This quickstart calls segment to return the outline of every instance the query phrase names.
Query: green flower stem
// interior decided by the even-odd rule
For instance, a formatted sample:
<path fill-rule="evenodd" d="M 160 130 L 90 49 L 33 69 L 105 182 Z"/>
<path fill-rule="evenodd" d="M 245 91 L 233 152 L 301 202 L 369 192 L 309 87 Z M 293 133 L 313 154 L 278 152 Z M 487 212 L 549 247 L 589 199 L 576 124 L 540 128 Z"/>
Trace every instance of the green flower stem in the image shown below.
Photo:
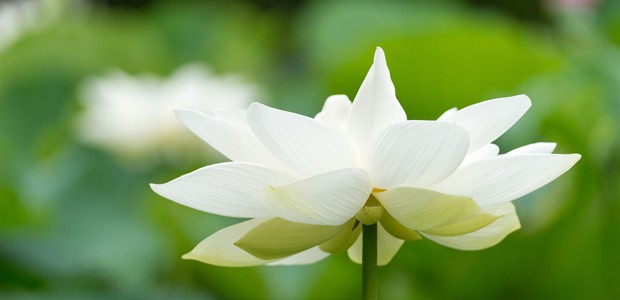
<path fill-rule="evenodd" d="M 364 300 L 373 300 L 377 299 L 377 223 L 370 225 L 363 225 L 363 238 L 362 261 L 362 281 L 363 279 L 362 287 L 363 291 L 362 295 Z"/>

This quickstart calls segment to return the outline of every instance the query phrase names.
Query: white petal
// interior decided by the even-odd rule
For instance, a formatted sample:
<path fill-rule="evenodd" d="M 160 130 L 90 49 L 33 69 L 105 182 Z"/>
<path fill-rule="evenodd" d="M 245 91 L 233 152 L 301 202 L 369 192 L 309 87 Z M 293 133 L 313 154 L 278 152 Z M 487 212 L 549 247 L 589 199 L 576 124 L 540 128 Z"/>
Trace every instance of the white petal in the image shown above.
<path fill-rule="evenodd" d="M 480 206 L 492 206 L 516 199 L 537 189 L 547 184 L 571 168 L 580 158 L 580 154 L 526 154 L 522 155 L 500 156 L 481 160 L 471 163 L 460 168 L 448 178 L 430 188 L 443 193 L 461 195 L 472 197 Z"/>
<path fill-rule="evenodd" d="M 493 223 L 479 230 L 459 236 L 437 236 L 421 233 L 425 237 L 445 246 L 461 250 L 479 250 L 491 247 L 503 240 L 507 235 L 520 228 L 520 223 L 513 204 L 509 202 L 486 210 L 488 212 L 495 215 L 503 215 Z"/>
<path fill-rule="evenodd" d="M 367 173 L 360 169 L 343 169 L 318 175 L 282 186 L 276 187 L 269 187 L 264 190 L 259 199 L 273 214 L 290 221 L 308 224 L 325 225 L 341 225 L 350 219 L 360 210 L 367 200 L 372 189 Z"/>
<path fill-rule="evenodd" d="M 362 84 L 357 94 L 351 107 L 346 129 L 361 159 L 365 160 L 369 146 L 371 141 L 390 125 L 396 122 L 402 121 L 406 121 L 406 114 L 396 97 L 395 93 L 395 89 L 390 77 L 384 54 L 381 48 L 377 48 L 375 53 L 374 62 Z"/>
<path fill-rule="evenodd" d="M 319 261 L 329 256 L 330 254 L 323 251 L 317 246 L 307 250 L 299 253 L 280 260 L 278 260 L 268 264 L 268 265 L 272 266 L 276 266 L 280 265 L 284 266 L 297 265 L 302 265 L 311 264 Z"/>
<path fill-rule="evenodd" d="M 508 155 L 532 154 L 552 154 L 556 147 L 556 143 L 540 142 L 539 143 L 535 143 L 523 146 L 515 149 L 505 154 Z"/>
<path fill-rule="evenodd" d="M 404 242 L 405 241 L 394 237 L 387 232 L 379 222 L 378 224 L 377 232 L 378 236 L 377 241 L 378 242 L 377 263 L 380 267 L 388 264 L 398 251 Z M 360 264 L 362 263 L 363 233 L 362 233 L 348 251 L 348 255 L 351 260 L 356 263 Z"/>
<path fill-rule="evenodd" d="M 233 161 L 242 162 L 249 162 L 275 166 L 281 166 L 281 164 L 257 139 L 250 131 L 245 130 L 241 127 L 233 125 L 229 123 L 212 117 L 206 114 L 195 111 L 181 111 L 175 111 L 180 121 L 194 133 L 215 149 Z"/>
<path fill-rule="evenodd" d="M 328 124 L 337 128 L 344 128 L 345 124 L 346 123 L 351 105 L 351 101 L 349 99 L 346 95 L 333 95 L 328 97 L 324 104 L 322 111 L 315 116 L 315 119 L 321 122 Z"/>
<path fill-rule="evenodd" d="M 337 129 L 308 117 L 268 107 L 258 103 L 253 103 L 248 110 L 248 121 L 256 136 L 280 161 L 303 175 L 310 176 L 338 169 L 357 167 L 355 154 L 345 135 Z"/>
<path fill-rule="evenodd" d="M 231 162 L 212 165 L 202 168 L 164 184 L 152 184 L 151 187 L 157 194 L 189 207 L 210 213 L 232 217 L 249 218 L 273 216 L 274 215 L 255 199 L 266 186 L 288 184 L 296 179 L 284 172 L 262 166 L 248 163 L 238 163 Z"/>
<path fill-rule="evenodd" d="M 493 144 L 488 144 L 471 153 L 467 154 L 465 158 L 462 163 L 462 165 L 463 165 L 482 159 L 490 157 L 497 156 L 499 153 L 499 148 L 497 145 Z"/>
<path fill-rule="evenodd" d="M 184 259 L 190 259 L 200 261 L 204 263 L 220 266 L 233 267 L 251 266 L 262 265 L 271 261 L 257 258 L 251 255 L 233 244 L 254 227 L 269 219 L 253 219 L 230 226 L 220 230 L 210 236 L 201 242 L 192 250 L 183 256 Z"/>
<path fill-rule="evenodd" d="M 239 127 L 244 129 L 248 131 L 248 132 L 252 132 L 247 121 L 247 112 L 245 109 L 231 108 L 216 108 L 213 112 L 214 117 L 217 119 Z"/>
<path fill-rule="evenodd" d="M 376 188 L 386 189 L 394 186 L 403 185 L 420 187 L 438 182 L 452 173 L 461 163 L 468 149 L 468 133 L 464 128 L 452 123 L 436 121 L 409 121 L 395 124 L 391 126 L 374 142 L 370 152 L 369 173 Z"/>
<path fill-rule="evenodd" d="M 528 110 L 531 105 L 530 99 L 525 95 L 519 95 L 517 96 L 494 99 L 478 103 L 464 108 L 439 119 L 454 121 L 458 124 L 466 128 L 470 133 L 470 153 L 495 140 L 511 127 Z"/>
<path fill-rule="evenodd" d="M 451 115 L 458 111 L 459 110 L 455 107 L 449 109 L 442 114 L 438 119 L 439 120 L 445 120 Z"/>

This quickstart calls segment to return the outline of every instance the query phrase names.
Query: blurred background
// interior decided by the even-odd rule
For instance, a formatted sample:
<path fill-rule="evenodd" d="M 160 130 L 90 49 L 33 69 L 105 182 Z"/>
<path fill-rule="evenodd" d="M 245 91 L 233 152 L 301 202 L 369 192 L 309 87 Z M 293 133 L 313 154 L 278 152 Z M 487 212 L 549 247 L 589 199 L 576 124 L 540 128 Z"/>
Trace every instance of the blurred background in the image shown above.
<path fill-rule="evenodd" d="M 95 0 L 87 1 L 28 0 L 24 1 L 0 1 L 0 299 L 360 299 L 361 267 L 340 254 L 310 266 L 285 267 L 221 268 L 179 258 L 206 236 L 238 220 L 200 213 L 153 194 L 147 183 L 162 183 L 205 165 L 226 160 L 178 124 L 173 108 L 191 108 L 209 112 L 216 106 L 246 107 L 252 100 L 313 117 L 329 94 L 347 94 L 352 100 L 371 63 L 376 45 L 384 48 L 399 99 L 411 119 L 435 119 L 445 110 L 500 96 L 528 94 L 534 103 L 530 111 L 498 141 L 502 153 L 521 145 L 541 141 L 556 141 L 559 153 L 580 153 L 584 156 L 573 169 L 549 185 L 515 202 L 523 227 L 494 248 L 473 252 L 456 251 L 425 240 L 406 243 L 390 264 L 380 269 L 380 299 L 620 299 L 620 34 L 620 1 L 571 0 L 349 1 L 304 0 L 286 1 L 252 0 L 216 1 Z"/>

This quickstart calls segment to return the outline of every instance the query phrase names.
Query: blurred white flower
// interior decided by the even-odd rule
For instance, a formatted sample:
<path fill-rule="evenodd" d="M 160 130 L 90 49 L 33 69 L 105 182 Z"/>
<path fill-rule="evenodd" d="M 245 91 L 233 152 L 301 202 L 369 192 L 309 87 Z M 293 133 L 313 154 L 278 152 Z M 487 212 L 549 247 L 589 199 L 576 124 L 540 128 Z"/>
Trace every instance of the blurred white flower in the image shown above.
<path fill-rule="evenodd" d="M 52 0 L 17 0 L 15 1 L 4 1 L 0 2 L 0 50 L 7 48 L 21 36 L 29 32 L 37 29 L 46 25 L 57 15 L 59 7 L 58 1 Z"/>
<path fill-rule="evenodd" d="M 176 120 L 173 110 L 177 108 L 198 110 L 213 113 L 216 107 L 226 107 L 232 109 L 244 107 L 259 97 L 259 88 L 234 76 L 218 76 L 201 64 L 191 64 L 178 69 L 168 79 L 146 74 L 132 76 L 118 70 L 110 72 L 102 77 L 87 79 L 79 89 L 79 97 L 84 107 L 84 111 L 79 117 L 79 134 L 82 140 L 116 152 L 122 155 L 132 156 L 172 149 L 187 148 L 191 133 Z"/>
<path fill-rule="evenodd" d="M 397 99 L 382 50 L 377 48 L 374 62 L 353 102 L 343 95 L 329 96 L 322 110 L 314 119 L 253 103 L 245 114 L 239 113 L 235 119 L 216 111 L 213 117 L 196 111 L 177 111 L 178 118 L 197 135 L 233 161 L 208 166 L 161 185 L 151 185 L 155 192 L 184 205 L 207 212 L 226 216 L 252 219 L 223 229 L 210 236 L 183 257 L 221 266 L 245 266 L 267 264 L 302 264 L 315 262 L 331 254 L 347 251 L 352 261 L 361 262 L 361 224 L 378 224 L 378 265 L 388 264 L 405 240 L 417 240 L 424 236 L 446 246 L 464 250 L 477 250 L 493 246 L 520 226 L 512 201 L 550 182 L 571 168 L 580 158 L 580 154 L 552 154 L 554 143 L 538 143 L 525 146 L 502 155 L 492 142 L 515 124 L 531 105 L 529 98 L 523 95 L 486 101 L 459 110 L 450 109 L 436 121 L 407 121 L 406 114 Z"/>

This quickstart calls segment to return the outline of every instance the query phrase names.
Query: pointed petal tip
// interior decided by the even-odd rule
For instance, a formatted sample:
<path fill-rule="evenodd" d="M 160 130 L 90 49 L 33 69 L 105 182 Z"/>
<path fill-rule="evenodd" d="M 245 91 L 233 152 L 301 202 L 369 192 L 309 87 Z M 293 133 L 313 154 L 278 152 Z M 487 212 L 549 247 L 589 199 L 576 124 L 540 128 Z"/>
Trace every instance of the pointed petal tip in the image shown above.
<path fill-rule="evenodd" d="M 262 108 L 267 107 L 267 106 L 259 102 L 253 102 L 249 105 L 248 110 L 249 110 L 253 108 Z"/>
<path fill-rule="evenodd" d="M 159 194 L 159 192 L 161 189 L 162 184 L 160 184 L 150 183 L 149 185 L 152 190 L 156 193 Z"/>
<path fill-rule="evenodd" d="M 258 102 L 252 102 L 248 107 L 248 109 L 254 107 L 260 106 L 262 104 Z"/>
<path fill-rule="evenodd" d="M 180 119 L 183 116 L 194 113 L 196 113 L 198 112 L 193 110 L 179 109 L 174 109 L 173 111 L 177 117 L 178 118 Z"/>
<path fill-rule="evenodd" d="M 572 153 L 570 154 L 549 154 L 551 155 L 560 156 L 564 158 L 564 160 L 565 164 L 569 166 L 567 170 L 573 167 L 581 158 L 581 154 L 576 153 Z"/>
<path fill-rule="evenodd" d="M 460 131 L 460 133 L 466 136 L 468 136 L 467 137 L 469 141 L 469 132 L 465 127 L 454 121 L 450 120 L 442 120 L 440 121 L 446 125 L 446 127 L 451 127 L 452 129 Z"/>
<path fill-rule="evenodd" d="M 151 183 L 149 185 L 152 191 L 158 195 L 167 199 L 170 199 L 170 191 L 169 187 L 166 183 L 158 184 Z"/>
<path fill-rule="evenodd" d="M 202 112 L 194 110 L 188 109 L 174 109 L 173 111 L 177 119 L 187 127 L 189 128 L 189 123 L 193 120 L 194 120 L 198 117 L 202 116 L 211 117 L 211 116 Z"/>
<path fill-rule="evenodd" d="M 439 116 L 437 120 L 443 121 L 451 115 L 458 111 L 458 109 L 456 106 L 445 111 L 443 114 Z"/>
<path fill-rule="evenodd" d="M 494 101 L 503 102 L 510 102 L 512 106 L 513 110 L 519 107 L 527 111 L 532 105 L 531 99 L 525 94 L 519 94 L 517 95 L 511 96 L 492 99 L 487 101 L 479 102 L 482 103 Z"/>
<path fill-rule="evenodd" d="M 524 106 L 531 107 L 532 103 L 530 98 L 526 95 L 524 94 L 520 94 L 513 97 L 516 101 L 517 101 L 521 102 Z"/>
<path fill-rule="evenodd" d="M 252 102 L 248 107 L 247 111 L 247 115 L 250 116 L 260 112 L 266 111 L 264 110 L 268 109 L 273 109 L 273 108 L 258 102 Z"/>
<path fill-rule="evenodd" d="M 173 111 L 175 115 L 178 120 L 182 120 L 184 115 L 188 112 L 184 110 L 174 109 Z"/>
<path fill-rule="evenodd" d="M 379 62 L 385 64 L 386 58 L 385 59 L 385 54 L 382 48 L 381 47 L 377 47 L 374 56 L 374 62 L 377 63 Z"/>
<path fill-rule="evenodd" d="M 333 94 L 335 95 L 331 95 L 326 98 L 326 102 L 331 100 L 332 99 L 331 101 L 346 101 L 351 102 L 349 98 L 346 94 Z"/>

